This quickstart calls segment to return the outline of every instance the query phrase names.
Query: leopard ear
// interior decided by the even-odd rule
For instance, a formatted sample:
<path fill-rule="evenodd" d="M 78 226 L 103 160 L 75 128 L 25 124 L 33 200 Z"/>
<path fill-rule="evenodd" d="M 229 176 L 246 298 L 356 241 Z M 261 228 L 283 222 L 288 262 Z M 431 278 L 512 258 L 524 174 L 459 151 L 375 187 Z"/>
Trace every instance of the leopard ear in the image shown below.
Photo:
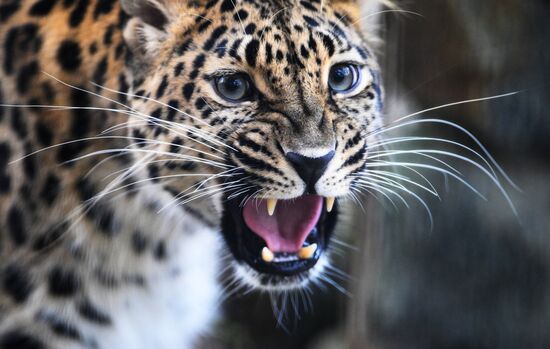
<path fill-rule="evenodd" d="M 121 0 L 122 7 L 125 12 L 132 17 L 141 19 L 140 20 L 144 23 L 160 30 L 162 30 L 166 24 L 168 20 L 164 2 L 161 2 L 153 0 Z"/>
<path fill-rule="evenodd" d="M 397 7 L 393 0 L 328 0 L 328 3 L 331 8 L 349 22 L 353 24 L 357 29 L 369 29 L 377 24 L 379 16 L 375 15 L 384 8 L 388 8 L 392 9 Z"/>
<path fill-rule="evenodd" d="M 351 23 L 357 24 L 360 18 L 361 14 L 361 5 L 362 5 L 360 0 L 328 0 L 328 6 L 332 8 L 337 14 L 340 17 Z"/>
<path fill-rule="evenodd" d="M 121 0 L 122 9 L 132 18 L 128 22 L 124 30 L 124 37 L 131 50 L 135 53 L 144 54 L 152 58 L 156 56 L 161 44 L 167 39 L 170 24 L 176 21 L 179 13 L 182 13 L 183 4 L 183 0 Z"/>

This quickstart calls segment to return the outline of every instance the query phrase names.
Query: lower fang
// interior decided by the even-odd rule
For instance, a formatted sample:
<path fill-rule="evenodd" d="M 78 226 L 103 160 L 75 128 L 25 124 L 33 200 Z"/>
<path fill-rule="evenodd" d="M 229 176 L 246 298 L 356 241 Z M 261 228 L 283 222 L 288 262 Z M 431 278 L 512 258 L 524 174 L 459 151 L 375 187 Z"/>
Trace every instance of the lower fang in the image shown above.
<path fill-rule="evenodd" d="M 317 249 L 317 245 L 318 244 L 314 243 L 308 246 L 304 247 L 303 247 L 299 250 L 298 255 L 300 259 L 308 259 L 312 258 Z"/>
<path fill-rule="evenodd" d="M 264 247 L 261 252 L 261 257 L 264 262 L 269 263 L 273 261 L 274 259 L 274 255 L 272 251 L 267 247 Z"/>

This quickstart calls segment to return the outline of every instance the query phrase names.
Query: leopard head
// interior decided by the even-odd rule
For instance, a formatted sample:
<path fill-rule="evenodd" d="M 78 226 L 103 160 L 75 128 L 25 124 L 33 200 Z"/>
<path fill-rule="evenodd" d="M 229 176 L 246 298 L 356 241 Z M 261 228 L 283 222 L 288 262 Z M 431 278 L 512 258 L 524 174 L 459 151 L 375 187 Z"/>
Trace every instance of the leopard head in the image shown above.
<path fill-rule="evenodd" d="M 382 95 L 377 63 L 360 26 L 359 4 L 352 0 L 204 0 L 190 1 L 162 0 L 122 0 L 123 8 L 131 17 L 125 28 L 125 38 L 132 52 L 126 67 L 132 80 L 132 106 L 136 112 L 130 116 L 129 129 L 139 161 L 147 162 L 151 178 L 168 178 L 162 185 L 172 193 L 177 204 L 186 205 L 202 199 L 212 200 L 220 208 L 217 220 L 224 239 L 232 254 L 235 273 L 249 285 L 268 290 L 298 288 L 318 275 L 326 263 L 326 255 L 342 201 L 353 193 L 356 176 L 365 167 L 369 133 L 381 126 Z"/>

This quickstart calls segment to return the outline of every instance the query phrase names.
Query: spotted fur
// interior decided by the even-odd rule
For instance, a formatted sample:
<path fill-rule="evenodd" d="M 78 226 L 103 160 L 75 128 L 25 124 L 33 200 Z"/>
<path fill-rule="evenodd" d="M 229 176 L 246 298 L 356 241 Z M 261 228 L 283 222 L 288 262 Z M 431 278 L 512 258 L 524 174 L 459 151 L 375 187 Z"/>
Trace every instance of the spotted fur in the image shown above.
<path fill-rule="evenodd" d="M 245 194 L 285 199 L 302 195 L 306 186 L 283 154 L 292 150 L 313 158 L 335 148 L 336 155 L 317 184 L 319 196 L 347 196 L 354 176 L 365 165 L 367 132 L 380 126 L 381 90 L 377 64 L 358 25 L 360 17 L 358 4 L 350 0 L 208 0 L 188 1 L 166 0 L 1 0 L 0 9 L 0 123 L 0 349 L 81 348 L 188 348 L 215 318 L 219 288 L 216 281 L 220 268 L 221 243 L 218 231 L 222 196 L 243 190 Z M 261 96 L 256 100 L 235 106 L 216 95 L 211 81 L 221 69 L 248 72 Z M 352 98 L 339 98 L 328 93 L 326 80 L 330 66 L 338 61 L 355 61 L 365 66 L 364 88 Z M 244 281 L 254 284 L 253 275 L 240 268 Z M 236 184 L 229 192 L 214 190 L 223 184 Z"/>

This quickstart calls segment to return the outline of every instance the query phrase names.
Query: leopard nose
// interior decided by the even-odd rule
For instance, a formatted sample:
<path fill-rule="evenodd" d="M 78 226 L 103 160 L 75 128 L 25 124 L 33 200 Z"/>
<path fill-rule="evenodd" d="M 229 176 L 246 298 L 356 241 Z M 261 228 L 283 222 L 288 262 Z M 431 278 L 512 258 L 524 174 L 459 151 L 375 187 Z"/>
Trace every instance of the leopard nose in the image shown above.
<path fill-rule="evenodd" d="M 334 156 L 335 152 L 333 150 L 322 156 L 313 158 L 311 157 L 307 157 L 295 152 L 289 152 L 285 154 L 288 161 L 292 164 L 294 168 L 307 185 L 307 192 L 312 194 L 315 193 L 314 187 L 318 180 L 324 173 L 329 163 Z"/>

